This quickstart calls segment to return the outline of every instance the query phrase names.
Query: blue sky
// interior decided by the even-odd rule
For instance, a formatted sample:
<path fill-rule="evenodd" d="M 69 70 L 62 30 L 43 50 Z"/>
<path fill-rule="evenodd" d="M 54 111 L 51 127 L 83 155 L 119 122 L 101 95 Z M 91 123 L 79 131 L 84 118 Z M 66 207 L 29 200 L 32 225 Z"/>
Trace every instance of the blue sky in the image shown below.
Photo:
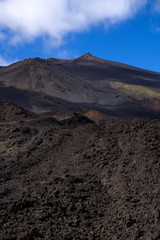
<path fill-rule="evenodd" d="M 5 65 L 25 58 L 36 57 L 47 58 L 51 57 L 62 58 L 72 58 L 77 57 L 87 52 L 99 57 L 109 60 L 121 62 L 131 65 L 151 70 L 160 72 L 160 0 L 70 0 L 0 0 L 0 65 Z"/>

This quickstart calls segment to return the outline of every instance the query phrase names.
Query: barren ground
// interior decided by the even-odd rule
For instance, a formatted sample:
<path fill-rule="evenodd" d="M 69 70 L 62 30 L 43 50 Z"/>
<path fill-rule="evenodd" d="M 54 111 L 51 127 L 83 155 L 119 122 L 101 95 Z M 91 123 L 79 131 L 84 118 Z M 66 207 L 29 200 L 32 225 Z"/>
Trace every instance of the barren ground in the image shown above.
<path fill-rule="evenodd" d="M 15 110 L 11 121 L 5 112 L 10 110 L 9 104 L 2 112 L 5 118 L 1 118 L 0 129 L 0 203 L 0 240 L 30 240 L 34 239 L 57 240 L 94 240 L 160 240 L 160 177 L 159 173 L 160 165 L 160 120 L 147 121 L 134 119 L 107 118 L 99 123 L 95 123 L 80 115 L 62 119 L 58 122 L 52 116 L 37 118 L 26 112 Z"/>

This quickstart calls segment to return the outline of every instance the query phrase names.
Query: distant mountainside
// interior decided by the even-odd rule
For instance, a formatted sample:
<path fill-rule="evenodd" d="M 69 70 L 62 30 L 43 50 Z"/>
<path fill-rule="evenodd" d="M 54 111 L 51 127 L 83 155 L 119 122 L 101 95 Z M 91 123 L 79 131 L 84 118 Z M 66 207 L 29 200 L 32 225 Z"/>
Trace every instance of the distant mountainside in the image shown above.
<path fill-rule="evenodd" d="M 123 64 L 105 60 L 95 57 L 89 53 L 88 53 L 78 58 L 66 60 L 52 58 L 48 59 L 39 59 L 41 58 L 28 59 L 18 62 L 6 67 L 0 68 L 0 101 L 10 102 L 24 108 L 35 112 L 60 111 L 66 111 L 70 112 L 75 111 L 80 107 L 94 110 L 98 110 L 112 116 L 134 117 L 151 118 L 159 118 L 160 114 L 160 74 Z"/>

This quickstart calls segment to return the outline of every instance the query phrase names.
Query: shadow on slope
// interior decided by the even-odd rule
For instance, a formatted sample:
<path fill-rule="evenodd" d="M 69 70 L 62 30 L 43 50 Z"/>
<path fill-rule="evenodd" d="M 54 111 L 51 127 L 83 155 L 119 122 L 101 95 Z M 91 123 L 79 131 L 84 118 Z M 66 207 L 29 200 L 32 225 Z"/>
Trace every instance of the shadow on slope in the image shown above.
<path fill-rule="evenodd" d="M 159 111 L 153 111 L 152 109 L 152 104 L 149 106 L 151 106 L 148 110 L 148 105 L 143 107 L 144 106 L 140 104 L 136 100 L 128 98 L 128 102 L 121 104 L 113 106 L 107 105 L 102 105 L 94 103 L 91 104 L 83 102 L 81 103 L 77 103 L 66 101 L 53 97 L 45 95 L 46 94 L 36 92 L 17 89 L 13 87 L 3 87 L 1 83 L 0 92 L 0 101 L 13 103 L 19 106 L 32 111 L 39 114 L 53 112 L 76 112 L 79 107 L 83 107 L 92 110 L 96 110 L 106 114 L 110 116 L 123 117 L 128 117 L 145 118 L 149 119 L 160 118 L 160 114 Z"/>

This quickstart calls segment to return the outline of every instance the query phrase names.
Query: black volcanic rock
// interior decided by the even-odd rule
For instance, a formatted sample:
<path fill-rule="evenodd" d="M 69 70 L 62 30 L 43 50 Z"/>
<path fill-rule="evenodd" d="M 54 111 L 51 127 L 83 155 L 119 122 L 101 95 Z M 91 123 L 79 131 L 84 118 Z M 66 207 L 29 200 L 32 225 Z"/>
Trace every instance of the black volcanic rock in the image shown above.
<path fill-rule="evenodd" d="M 160 120 L 147 120 L 128 118 L 133 116 L 139 118 L 160 118 L 160 74 L 117 63 L 103 60 L 88 53 L 78 58 L 65 60 L 57 59 L 26 59 L 6 67 L 0 68 L 0 204 L 0 240 L 23 240 L 40 239 L 51 240 L 88 239 L 111 240 L 115 239 L 122 240 L 160 240 L 160 210 L 159 206 L 160 190 L 160 156 L 159 152 L 160 140 Z M 119 118 L 110 116 L 122 116 L 127 118 Z"/>
<path fill-rule="evenodd" d="M 0 240 L 18 240 L 43 239 L 47 240 L 76 239 L 127 240 L 158 240 L 160 235 L 159 214 L 159 186 L 159 175 L 160 163 L 159 159 L 160 133 L 160 120 L 147 121 L 135 119 L 106 118 L 97 124 L 78 114 L 74 114 L 70 117 L 65 114 L 61 114 L 61 120 L 57 121 L 51 116 L 24 117 L 22 122 L 15 118 L 8 123 L 9 115 L 5 122 L 0 122 L 0 234 Z M 11 117 L 30 113 L 11 104 L 5 104 L 6 110 Z M 6 114 L 3 104 L 0 103 L 2 114 Z M 9 110 L 13 107 L 13 113 Z"/>
<path fill-rule="evenodd" d="M 33 118 L 35 117 L 35 114 L 32 113 L 26 110 L 15 105 L 10 103 L 6 103 L 0 102 L 0 122 L 8 122 L 6 123 L 14 121 L 20 121 Z"/>

